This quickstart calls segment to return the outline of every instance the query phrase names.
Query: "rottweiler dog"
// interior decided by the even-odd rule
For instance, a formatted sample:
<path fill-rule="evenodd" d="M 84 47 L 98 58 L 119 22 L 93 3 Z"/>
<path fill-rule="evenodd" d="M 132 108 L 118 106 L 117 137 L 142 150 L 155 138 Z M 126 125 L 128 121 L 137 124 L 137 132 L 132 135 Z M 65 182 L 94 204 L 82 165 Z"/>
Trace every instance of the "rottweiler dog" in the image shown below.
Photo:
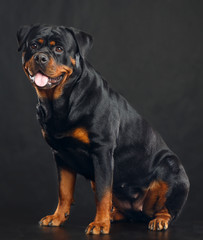
<path fill-rule="evenodd" d="M 51 148 L 58 168 L 59 192 L 58 205 L 54 214 L 41 218 L 40 225 L 45 226 L 59 226 L 68 219 L 73 198 L 76 175 L 80 174 L 90 180 L 96 198 L 96 215 L 94 221 L 87 226 L 86 234 L 108 234 L 110 230 L 110 222 L 131 219 L 135 219 L 138 215 L 148 219 L 148 229 L 153 230 L 166 230 L 170 222 L 177 218 L 187 198 L 189 189 L 189 181 L 184 169 L 178 157 L 170 150 L 161 137 L 133 108 L 124 97 L 110 88 L 108 84 L 94 68 L 86 61 L 86 56 L 92 45 L 92 37 L 88 34 L 77 29 L 59 26 L 42 25 L 23 26 L 16 32 L 20 51 L 22 50 L 22 64 L 26 75 L 36 91 L 38 98 L 37 117 L 41 126 L 42 135 Z"/>

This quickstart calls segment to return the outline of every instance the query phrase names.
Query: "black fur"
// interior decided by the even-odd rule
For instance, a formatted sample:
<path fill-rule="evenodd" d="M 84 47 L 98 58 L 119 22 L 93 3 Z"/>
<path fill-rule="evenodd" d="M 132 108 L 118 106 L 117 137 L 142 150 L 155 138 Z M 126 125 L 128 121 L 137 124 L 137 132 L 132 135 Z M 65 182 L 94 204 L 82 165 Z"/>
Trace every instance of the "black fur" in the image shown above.
<path fill-rule="evenodd" d="M 62 64 L 73 68 L 73 73 L 65 85 L 61 96 L 57 99 L 52 99 L 40 98 L 37 107 L 37 117 L 42 128 L 46 134 L 46 140 L 52 149 L 57 165 L 61 167 L 67 167 L 89 179 L 95 181 L 96 187 L 96 194 L 100 200 L 103 196 L 105 189 L 112 188 L 113 193 L 118 199 L 132 202 L 137 201 L 133 198 L 138 192 L 138 197 L 142 196 L 143 190 L 147 188 L 153 180 L 162 181 L 168 184 L 169 189 L 166 196 L 166 206 L 174 219 L 177 216 L 182 208 L 188 195 L 189 185 L 189 181 L 183 167 L 178 158 L 167 146 L 158 133 L 152 129 L 150 125 L 137 113 L 124 97 L 110 88 L 108 84 L 101 76 L 87 61 L 85 57 L 92 45 L 92 37 L 85 33 L 72 28 L 48 26 L 44 25 L 38 25 L 23 27 L 18 32 L 19 49 L 25 51 L 24 62 L 26 62 L 38 51 L 44 52 L 54 59 L 58 64 Z M 88 144 L 74 138 L 65 134 L 78 127 L 81 127 L 87 130 L 90 143 Z M 47 45 L 50 39 L 55 40 L 65 51 L 61 54 L 57 54 Z M 39 38 L 45 38 L 45 43 L 33 51 L 29 46 Z M 72 66 L 70 60 L 70 56 L 75 59 L 78 55 L 78 64 Z"/>

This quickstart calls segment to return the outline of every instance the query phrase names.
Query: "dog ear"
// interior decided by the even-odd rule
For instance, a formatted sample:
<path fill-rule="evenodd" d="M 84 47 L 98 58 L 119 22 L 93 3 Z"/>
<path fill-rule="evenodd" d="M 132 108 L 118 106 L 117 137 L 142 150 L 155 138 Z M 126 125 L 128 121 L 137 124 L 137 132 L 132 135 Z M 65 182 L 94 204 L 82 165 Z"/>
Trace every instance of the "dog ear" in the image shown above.
<path fill-rule="evenodd" d="M 74 28 L 71 27 L 66 29 L 71 32 L 73 35 L 75 39 L 78 46 L 79 52 L 82 58 L 85 58 L 87 54 L 91 48 L 93 44 L 93 40 L 92 36 L 84 32 Z"/>
<path fill-rule="evenodd" d="M 32 27 L 33 26 L 24 25 L 26 26 L 22 26 L 18 29 L 17 33 L 18 47 L 19 45 L 18 50 L 19 51 L 21 51 L 25 42 L 30 31 Z"/>

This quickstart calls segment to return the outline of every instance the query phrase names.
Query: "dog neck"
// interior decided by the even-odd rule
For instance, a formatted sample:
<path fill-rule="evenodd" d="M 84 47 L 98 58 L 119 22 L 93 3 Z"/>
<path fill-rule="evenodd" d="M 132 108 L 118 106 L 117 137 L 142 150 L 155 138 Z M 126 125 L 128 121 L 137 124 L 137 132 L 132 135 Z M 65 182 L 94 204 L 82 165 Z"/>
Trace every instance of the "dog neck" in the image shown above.
<path fill-rule="evenodd" d="M 46 90 L 45 97 L 38 97 L 37 112 L 37 117 L 40 123 L 44 129 L 47 128 L 51 129 L 54 128 L 60 129 L 61 127 L 65 127 L 68 123 L 73 121 L 69 113 L 71 112 L 73 107 L 75 108 L 79 108 L 80 114 L 85 116 L 88 115 L 84 107 L 83 109 L 83 103 L 85 104 L 87 97 L 92 104 L 92 106 L 96 104 L 95 96 L 92 96 L 92 92 L 98 91 L 98 88 L 104 88 L 104 83 L 101 77 L 92 67 L 86 60 L 82 60 L 79 66 L 80 66 L 71 76 L 68 80 L 63 89 L 63 92 L 59 98 L 53 98 L 54 92 L 49 92 Z"/>

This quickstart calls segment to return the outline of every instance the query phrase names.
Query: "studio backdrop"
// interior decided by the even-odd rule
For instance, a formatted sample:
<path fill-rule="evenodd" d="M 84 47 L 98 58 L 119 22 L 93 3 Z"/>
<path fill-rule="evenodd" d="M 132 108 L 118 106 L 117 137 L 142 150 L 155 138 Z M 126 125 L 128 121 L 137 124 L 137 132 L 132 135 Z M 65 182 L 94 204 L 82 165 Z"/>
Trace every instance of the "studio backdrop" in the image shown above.
<path fill-rule="evenodd" d="M 40 127 L 35 117 L 37 100 L 35 91 L 23 72 L 21 64 L 21 56 L 17 49 L 16 30 L 22 25 L 27 25 L 35 23 L 43 23 L 75 27 L 91 34 L 94 39 L 94 45 L 88 57 L 89 62 L 94 66 L 109 83 L 111 87 L 121 93 L 142 116 L 144 116 L 161 135 L 169 146 L 180 158 L 190 179 L 191 188 L 188 200 L 180 219 L 185 220 L 202 220 L 203 202 L 202 184 L 203 180 L 203 162 L 202 157 L 203 141 L 203 28 L 203 1 L 177 0 L 131 0 L 127 1 L 121 0 L 103 1 L 89 0 L 60 0 L 56 1 L 0 0 L 0 27 L 1 31 L 0 40 L 1 51 L 0 58 L 0 110 L 1 114 L 0 121 L 0 209 L 1 213 L 0 221 L 11 221 L 10 216 L 18 221 L 35 222 L 44 216 L 54 211 L 57 204 L 57 186 L 56 167 L 50 150 L 42 137 Z M 81 221 L 86 224 L 91 221 L 95 214 L 94 196 L 91 190 L 89 182 L 82 177 L 78 175 L 75 196 L 75 205 L 72 209 L 71 222 Z"/>

